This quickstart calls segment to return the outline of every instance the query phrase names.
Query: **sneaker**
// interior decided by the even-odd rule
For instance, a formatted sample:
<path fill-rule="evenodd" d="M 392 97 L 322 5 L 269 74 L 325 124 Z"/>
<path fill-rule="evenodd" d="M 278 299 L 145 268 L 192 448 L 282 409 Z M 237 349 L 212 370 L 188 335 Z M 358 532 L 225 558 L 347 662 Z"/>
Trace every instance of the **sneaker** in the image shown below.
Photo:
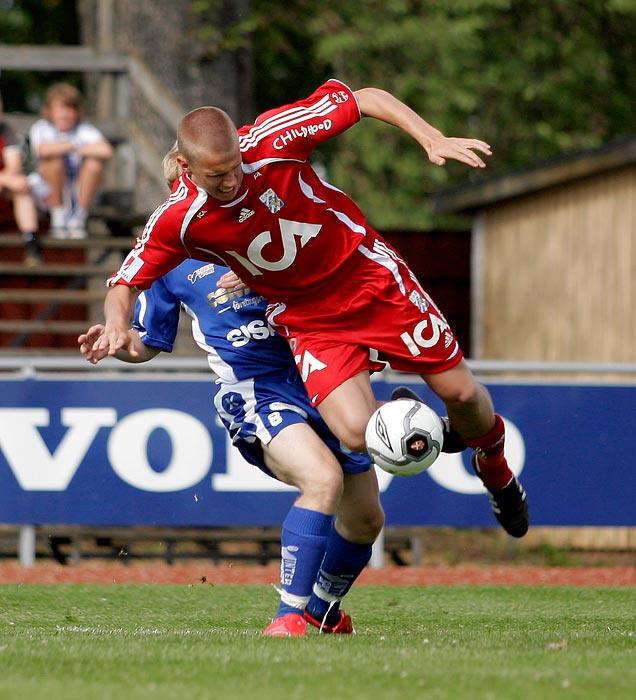
<path fill-rule="evenodd" d="M 69 238 L 75 240 L 85 239 L 87 236 L 87 229 L 86 231 L 88 214 L 85 210 L 78 207 L 72 214 L 68 220 L 67 225 L 69 233 Z"/>
<path fill-rule="evenodd" d="M 49 213 L 50 219 L 50 226 L 49 231 L 52 238 L 59 240 L 67 239 L 69 235 L 67 224 L 67 213 L 65 207 L 52 207 Z"/>
<path fill-rule="evenodd" d="M 443 427 L 443 439 L 442 452 L 447 453 L 456 453 L 463 452 L 467 447 L 455 429 L 450 424 L 450 420 L 446 417 L 440 416 Z M 406 398 L 422 402 L 421 398 L 412 390 L 405 386 L 395 387 L 391 395 L 391 400 L 396 400 Z"/>
<path fill-rule="evenodd" d="M 28 240 L 25 241 L 24 248 L 24 264 L 28 267 L 35 267 L 42 263 L 41 251 L 39 243 L 36 237 L 31 235 Z"/>
<path fill-rule="evenodd" d="M 306 622 L 301 614 L 290 613 L 274 619 L 270 625 L 263 631 L 263 636 L 274 637 L 295 637 L 306 636 Z"/>
<path fill-rule="evenodd" d="M 306 610 L 304 612 L 304 617 L 307 622 L 313 626 L 319 628 L 320 633 L 335 634 L 356 634 L 350 615 L 341 610 L 338 611 L 339 615 L 339 619 L 335 625 L 328 625 L 316 619 Z"/>
<path fill-rule="evenodd" d="M 527 533 L 529 526 L 529 512 L 526 493 L 519 481 L 513 476 L 512 480 L 502 489 L 495 491 L 487 490 L 493 512 L 497 520 L 508 534 L 517 538 L 521 538 Z M 477 465 L 477 454 L 472 455 L 472 464 L 475 471 L 479 476 L 479 469 Z"/>
<path fill-rule="evenodd" d="M 394 389 L 391 394 L 391 400 L 396 400 L 405 398 L 410 399 L 417 401 L 422 402 L 422 399 L 412 390 L 407 387 L 403 386 L 399 386 Z"/>
<path fill-rule="evenodd" d="M 65 227 L 61 227 L 53 226 L 49 229 L 49 233 L 52 238 L 56 240 L 65 240 L 69 239 L 70 235 L 68 229 Z"/>
<path fill-rule="evenodd" d="M 87 229 L 77 226 L 73 228 L 69 228 L 68 234 L 68 238 L 72 240 L 82 240 L 87 238 Z"/>

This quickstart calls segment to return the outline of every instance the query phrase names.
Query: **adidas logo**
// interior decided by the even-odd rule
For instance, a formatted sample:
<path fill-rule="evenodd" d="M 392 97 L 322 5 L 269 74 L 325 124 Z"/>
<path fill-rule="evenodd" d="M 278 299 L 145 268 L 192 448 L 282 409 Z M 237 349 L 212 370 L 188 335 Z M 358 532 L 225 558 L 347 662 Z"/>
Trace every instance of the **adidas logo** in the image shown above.
<path fill-rule="evenodd" d="M 242 223 L 252 216 L 255 212 L 252 210 L 247 208 L 243 208 L 240 213 L 239 218 L 239 223 Z"/>

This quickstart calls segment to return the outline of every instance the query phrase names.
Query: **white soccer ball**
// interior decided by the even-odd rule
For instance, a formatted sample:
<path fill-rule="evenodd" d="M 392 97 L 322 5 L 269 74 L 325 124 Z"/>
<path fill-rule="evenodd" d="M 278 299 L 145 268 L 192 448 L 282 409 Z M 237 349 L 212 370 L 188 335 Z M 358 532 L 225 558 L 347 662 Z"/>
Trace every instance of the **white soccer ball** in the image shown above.
<path fill-rule="evenodd" d="M 420 473 L 432 466 L 441 451 L 443 443 L 443 426 L 440 417 L 428 406 L 422 402 L 409 399 L 400 399 L 385 403 L 374 412 L 367 426 L 365 435 L 368 452 L 377 466 L 385 471 L 397 476 L 407 476 Z"/>

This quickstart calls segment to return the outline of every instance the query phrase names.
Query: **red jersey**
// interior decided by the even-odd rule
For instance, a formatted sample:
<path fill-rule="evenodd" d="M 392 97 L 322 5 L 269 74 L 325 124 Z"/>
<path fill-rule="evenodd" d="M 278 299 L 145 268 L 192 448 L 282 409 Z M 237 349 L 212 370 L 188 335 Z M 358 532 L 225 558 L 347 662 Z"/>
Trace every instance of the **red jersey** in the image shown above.
<path fill-rule="evenodd" d="M 337 80 L 329 80 L 306 99 L 262 114 L 253 125 L 238 130 L 244 177 L 235 199 L 228 203 L 211 197 L 184 173 L 175 182 L 170 196 L 151 216 L 135 247 L 108 285 L 125 284 L 143 289 L 188 257 L 225 264 L 233 269 L 247 285 L 271 301 L 267 316 L 270 323 L 288 340 L 312 403 L 316 405 L 345 380 L 363 371 L 378 371 L 388 361 L 394 369 L 424 374 L 448 370 L 462 359 L 461 350 L 447 322 L 398 253 L 370 227 L 361 211 L 344 193 L 319 179 L 307 160 L 316 146 L 348 129 L 362 117 L 353 91 Z"/>
<path fill-rule="evenodd" d="M 321 143 L 341 133 L 360 120 L 360 111 L 354 93 L 341 82 L 330 79 L 305 100 L 263 113 L 253 124 L 238 130 L 244 177 L 235 201 L 224 202 L 211 197 L 184 173 L 175 181 L 170 197 L 151 216 L 135 247 L 116 274 L 109 279 L 109 286 L 122 283 L 144 289 L 187 257 L 222 263 L 232 268 L 246 284 L 270 300 L 282 301 L 311 293 L 319 293 L 322 285 L 332 285 L 339 269 L 371 231 L 362 212 L 344 193 L 321 180 L 308 162 L 309 155 Z"/>

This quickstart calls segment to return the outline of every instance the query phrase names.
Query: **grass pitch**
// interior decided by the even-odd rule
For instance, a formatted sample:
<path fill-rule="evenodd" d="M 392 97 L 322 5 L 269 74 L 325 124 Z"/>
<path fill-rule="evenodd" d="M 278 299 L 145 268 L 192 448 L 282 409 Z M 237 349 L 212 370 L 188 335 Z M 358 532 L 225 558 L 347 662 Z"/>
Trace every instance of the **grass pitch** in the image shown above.
<path fill-rule="evenodd" d="M 260 634 L 276 607 L 275 592 L 265 587 L 199 585 L 195 586 L 27 586 L 0 585 L 0 699 L 47 698 L 54 700 L 237 700 L 266 699 L 499 700 L 632 700 L 636 695 L 636 588 L 508 587 L 358 587 L 348 597 L 346 609 L 353 615 L 357 636 L 320 635 L 313 628 L 305 639 L 265 639 Z"/>

